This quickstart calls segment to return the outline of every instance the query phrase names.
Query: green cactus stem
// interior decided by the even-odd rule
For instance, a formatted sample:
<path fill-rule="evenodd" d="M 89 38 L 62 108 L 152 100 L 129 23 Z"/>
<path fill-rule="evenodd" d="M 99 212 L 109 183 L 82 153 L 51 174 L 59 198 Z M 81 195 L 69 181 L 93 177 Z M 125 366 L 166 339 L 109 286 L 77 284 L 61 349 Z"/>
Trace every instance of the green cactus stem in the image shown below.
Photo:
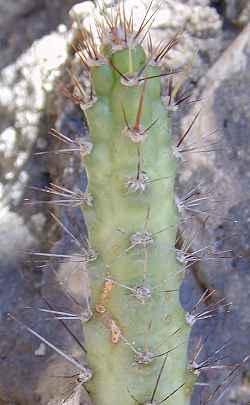
<path fill-rule="evenodd" d="M 170 121 L 161 98 L 161 74 L 159 63 L 162 50 L 158 50 L 158 56 L 152 51 L 147 54 L 141 43 L 146 25 L 145 20 L 137 32 L 133 32 L 131 20 L 127 20 L 119 7 L 115 18 L 106 16 L 107 28 L 101 30 L 102 43 L 97 49 L 91 36 L 84 43 L 79 54 L 89 68 L 92 87 L 92 100 L 81 104 L 87 120 L 92 146 L 91 153 L 84 154 L 83 163 L 87 170 L 89 182 L 88 191 L 93 199 L 92 206 L 84 210 L 89 236 L 89 244 L 98 256 L 89 266 L 92 313 L 84 326 L 88 362 L 93 372 L 93 377 L 86 386 L 94 405 L 170 404 L 188 405 L 192 386 L 192 378 L 186 367 L 187 344 L 190 329 L 179 301 L 179 290 L 183 272 L 176 256 L 175 244 L 178 219 L 174 195 L 176 164 L 171 141 Z"/>

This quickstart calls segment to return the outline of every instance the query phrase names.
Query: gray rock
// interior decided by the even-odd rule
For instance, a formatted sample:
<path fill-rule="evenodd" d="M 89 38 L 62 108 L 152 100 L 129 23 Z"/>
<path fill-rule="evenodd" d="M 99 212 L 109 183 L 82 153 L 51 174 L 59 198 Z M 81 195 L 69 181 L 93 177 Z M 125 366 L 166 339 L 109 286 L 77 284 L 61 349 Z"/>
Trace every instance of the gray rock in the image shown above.
<path fill-rule="evenodd" d="M 220 388 L 216 394 L 219 396 L 218 404 L 233 403 L 242 404 L 250 401 L 249 390 L 246 375 L 250 368 L 250 364 L 248 360 L 250 325 L 249 297 L 250 285 L 249 267 L 250 213 L 249 209 L 250 193 L 249 185 L 250 171 L 250 144 L 249 140 L 250 122 L 249 106 L 250 100 L 250 48 L 249 44 L 250 26 L 249 24 L 209 71 L 201 85 L 205 87 L 200 97 L 204 100 L 204 106 L 190 137 L 189 141 L 196 139 L 201 135 L 210 135 L 211 142 L 219 142 L 215 151 L 208 153 L 185 153 L 186 162 L 180 174 L 180 190 L 187 190 L 189 186 L 202 183 L 202 188 L 208 191 L 209 195 L 207 202 L 209 218 L 205 219 L 206 215 L 197 215 L 193 224 L 197 236 L 193 241 L 193 250 L 208 246 L 210 250 L 209 256 L 199 263 L 198 278 L 205 286 L 216 289 L 220 297 L 226 297 L 227 302 L 232 302 L 232 310 L 211 320 L 198 322 L 193 331 L 193 343 L 195 347 L 196 336 L 203 335 L 205 339 L 205 350 L 209 353 L 213 353 L 227 341 L 230 345 L 226 348 L 227 364 L 235 365 L 237 371 Z M 209 382 L 209 390 L 214 390 L 228 373 L 227 369 L 217 370 L 204 371 L 201 380 Z M 197 388 L 194 395 L 193 404 L 197 403 L 201 391 Z M 192 285 L 195 272 L 187 277 L 186 285 Z M 193 113 L 183 122 L 183 129 L 190 121 Z M 184 226 L 190 233 L 192 228 L 189 221 Z M 237 369 L 236 364 L 242 364 Z M 186 297 L 187 303 L 191 299 Z M 219 393 L 223 393 L 221 399 Z M 217 128 L 217 132 L 212 133 Z"/>
<path fill-rule="evenodd" d="M 241 27 L 244 27 L 250 20 L 250 3 L 248 2 L 243 9 L 239 15 L 237 20 L 236 21 L 237 25 Z"/>
<path fill-rule="evenodd" d="M 0 50 L 1 54 L 0 63 L 0 68 L 1 68 L 9 64 L 17 58 L 23 52 L 32 45 L 33 41 L 55 30 L 60 23 L 69 22 L 67 15 L 69 10 L 78 0 L 68 0 L 62 3 L 61 0 L 53 0 L 53 2 L 46 0 L 7 0 L 9 1 L 0 0 Z"/>
<path fill-rule="evenodd" d="M 41 293 L 50 297 L 49 302 L 57 309 L 72 311 L 79 311 L 60 288 L 53 272 L 49 270 L 44 272 L 33 263 L 28 252 L 49 251 L 55 238 L 55 227 L 48 218 L 47 205 L 24 206 L 24 197 L 34 200 L 44 199 L 44 194 L 34 190 L 29 190 L 27 186 L 45 187 L 49 180 L 47 159 L 35 157 L 33 152 L 44 151 L 48 148 L 48 130 L 57 112 L 49 106 L 50 99 L 49 95 L 58 74 L 58 67 L 65 61 L 66 55 L 65 33 L 55 32 L 36 42 L 13 63 L 2 69 L 0 76 L 1 91 L 0 98 L 0 174 L 0 252 L 1 256 L 0 273 L 0 347 L 1 359 L 0 382 L 0 403 L 6 405 L 28 404 L 47 404 L 49 399 L 57 397 L 58 401 L 65 397 L 64 389 L 67 385 L 63 376 L 75 373 L 71 366 L 51 349 L 45 346 L 15 321 L 8 317 L 9 312 L 66 352 L 81 359 L 83 350 L 64 326 L 56 321 L 46 321 L 44 316 L 36 308 L 41 307 L 46 308 L 46 304 L 41 297 Z M 11 9 L 11 4 L 4 2 L 6 22 L 2 17 L 1 23 L 10 22 L 8 12 L 12 14 L 11 19 L 20 15 L 24 1 Z M 83 341 L 80 325 L 75 322 L 68 327 L 80 335 L 79 341 Z M 0 50 L 1 61 L 6 63 L 5 50 Z M 9 59 L 13 56 L 12 49 L 9 49 Z M 62 274 L 67 274 L 67 270 L 64 266 Z M 26 310 L 26 306 L 31 306 L 34 310 Z M 56 299 L 60 294 L 60 302 Z M 12 19 L 11 27 L 15 23 Z M 66 253 L 68 246 L 64 247 Z"/>
<path fill-rule="evenodd" d="M 247 5 L 248 4 L 248 0 L 227 0 L 225 1 L 226 5 L 226 17 L 231 20 L 236 20 Z"/>

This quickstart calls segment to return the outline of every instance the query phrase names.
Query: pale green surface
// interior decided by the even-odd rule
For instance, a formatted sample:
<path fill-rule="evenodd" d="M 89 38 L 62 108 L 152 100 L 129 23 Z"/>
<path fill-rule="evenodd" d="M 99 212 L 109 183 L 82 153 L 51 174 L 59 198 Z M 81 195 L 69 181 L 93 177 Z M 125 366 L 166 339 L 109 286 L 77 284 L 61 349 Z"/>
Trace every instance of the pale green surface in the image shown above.
<path fill-rule="evenodd" d="M 178 292 L 166 293 L 162 290 L 178 289 L 180 284 L 180 273 L 175 257 L 174 247 L 176 235 L 176 208 L 174 202 L 174 181 L 176 165 L 170 146 L 170 140 L 168 118 L 159 95 L 160 79 L 149 80 L 146 90 L 142 123 L 144 127 L 150 125 L 155 118 L 159 119 L 151 129 L 146 140 L 141 146 L 143 157 L 143 167 L 150 179 L 168 176 L 170 178 L 148 184 L 145 192 L 130 192 L 126 187 L 126 179 L 130 176 L 135 176 L 137 168 L 137 146 L 123 132 L 125 125 L 122 112 L 122 104 L 129 123 L 133 126 L 143 84 L 138 87 L 126 87 L 120 83 L 120 77 L 107 66 L 95 68 L 93 82 L 99 95 L 97 103 L 86 111 L 92 141 L 94 146 L 93 151 L 86 161 L 89 180 L 89 190 L 94 198 L 94 206 L 85 213 L 89 231 L 90 245 L 98 252 L 99 258 L 90 268 L 93 299 L 93 312 L 96 303 L 99 299 L 103 277 L 109 269 L 112 278 L 132 288 L 143 283 L 144 273 L 145 249 L 147 256 L 146 284 L 153 289 L 153 296 L 149 302 L 142 304 L 125 288 L 115 285 L 106 307 L 119 326 L 125 339 L 139 349 L 143 349 L 146 344 L 149 350 L 155 353 L 163 353 L 179 344 L 178 349 L 170 353 L 154 399 L 159 402 L 186 381 L 185 372 L 187 344 L 189 329 L 184 320 L 184 313 L 179 303 Z M 133 350 L 123 340 L 116 344 L 111 343 L 110 331 L 101 322 L 99 315 L 95 314 L 93 318 L 84 326 L 89 363 L 95 375 L 87 387 L 95 405 L 131 405 L 135 403 L 128 391 L 141 403 L 150 400 L 164 357 L 158 357 L 149 365 L 135 365 Z M 153 246 L 146 248 L 136 247 L 125 253 L 130 244 L 129 239 L 132 234 L 144 229 L 148 207 L 151 213 L 146 230 L 155 233 L 170 225 L 170 228 L 156 236 Z M 169 404 L 188 405 L 190 387 L 186 385 L 165 403 Z M 113 58 L 117 66 L 121 67 L 128 50 L 117 53 Z M 142 51 L 136 51 L 137 59 L 132 61 L 133 66 L 143 63 Z M 147 75 L 156 74 L 157 67 L 147 67 Z M 180 332 L 170 337 L 180 327 Z M 107 83 L 107 78 L 111 78 L 111 82 Z M 101 69 L 104 73 L 102 81 Z"/>

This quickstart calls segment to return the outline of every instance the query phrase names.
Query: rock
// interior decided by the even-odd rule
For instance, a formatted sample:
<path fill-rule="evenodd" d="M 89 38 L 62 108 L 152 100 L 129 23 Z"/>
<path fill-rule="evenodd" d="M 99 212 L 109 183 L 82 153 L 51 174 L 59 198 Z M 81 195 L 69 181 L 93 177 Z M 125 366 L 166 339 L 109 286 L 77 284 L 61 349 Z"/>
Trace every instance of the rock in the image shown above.
<path fill-rule="evenodd" d="M 53 83 L 58 73 L 58 68 L 66 58 L 66 44 L 64 35 L 56 32 L 39 41 L 35 42 L 31 48 L 25 53 L 13 64 L 8 66 L 1 71 L 0 76 L 0 84 L 1 88 L 0 99 L 0 114 L 1 118 L 0 129 L 0 162 L 1 181 L 3 189 L 5 203 L 12 204 L 16 207 L 21 201 L 24 188 L 29 181 L 29 176 L 35 174 L 30 169 L 31 157 L 38 138 L 42 131 L 48 132 L 46 125 L 41 125 L 44 119 L 46 98 L 53 87 Z M 50 48 L 46 45 L 50 42 Z"/>
<path fill-rule="evenodd" d="M 230 21 L 236 20 L 247 5 L 248 4 L 248 0 L 227 0 L 225 1 L 226 5 L 226 16 Z"/>
<path fill-rule="evenodd" d="M 48 217 L 46 205 L 34 205 L 24 206 L 24 197 L 29 197 L 33 200 L 44 199 L 44 195 L 36 190 L 29 190 L 27 186 L 45 187 L 49 180 L 47 159 L 34 157 L 34 152 L 47 150 L 48 144 L 47 131 L 57 115 L 55 110 L 49 104 L 50 92 L 54 87 L 54 82 L 58 75 L 58 69 L 67 57 L 65 34 L 60 30 L 51 34 L 36 42 L 12 64 L 3 69 L 0 76 L 1 89 L 0 100 L 0 155 L 1 159 L 0 168 L 1 175 L 0 188 L 0 251 L 1 255 L 0 276 L 0 315 L 1 319 L 0 330 L 1 375 L 0 382 L 0 403 L 6 405 L 25 404 L 29 405 L 38 404 L 47 405 L 48 400 L 56 396 L 58 400 L 64 398 L 66 384 L 62 376 L 72 373 L 72 367 L 52 350 L 41 346 L 41 342 L 8 316 L 9 313 L 17 317 L 54 344 L 70 354 L 80 358 L 82 354 L 82 350 L 63 325 L 55 321 L 46 321 L 36 308 L 41 307 L 46 308 L 46 304 L 41 297 L 41 293 L 50 297 L 50 303 L 58 309 L 63 307 L 70 311 L 76 311 L 72 303 L 60 289 L 53 272 L 45 277 L 42 269 L 32 262 L 29 252 L 49 251 L 55 237 L 53 227 Z M 82 333 L 79 325 L 75 322 L 70 326 L 71 332 Z M 78 280 L 75 284 L 80 285 L 79 276 L 75 270 Z M 64 265 L 63 274 L 68 274 Z M 60 294 L 60 302 L 55 298 Z M 27 311 L 26 306 L 34 308 Z M 79 340 L 83 341 L 82 335 Z"/>
<path fill-rule="evenodd" d="M 67 23 L 68 19 L 67 14 L 69 10 L 78 0 L 67 0 L 62 4 L 61 0 L 55 0 L 52 2 L 48 0 L 7 0 L 9 1 L 0 0 L 0 51 L 1 55 L 0 64 L 0 68 L 6 66 L 16 59 L 22 53 L 31 46 L 34 41 L 55 30 L 60 23 Z"/>
<path fill-rule="evenodd" d="M 250 20 L 250 3 L 247 3 L 239 15 L 236 21 L 236 25 L 238 25 L 240 27 L 244 27 Z"/>
<path fill-rule="evenodd" d="M 244 377 L 250 366 L 247 356 L 249 351 L 250 317 L 249 306 L 250 276 L 249 272 L 250 234 L 250 213 L 249 209 L 250 193 L 249 185 L 250 171 L 250 144 L 249 140 L 250 122 L 249 104 L 250 96 L 250 48 L 249 44 L 250 28 L 249 24 L 208 72 L 201 83 L 202 91 L 201 96 L 204 105 L 190 137 L 189 142 L 203 135 L 207 135 L 212 143 L 218 143 L 212 153 L 185 153 L 186 164 L 180 172 L 180 183 L 179 188 L 183 192 L 192 186 L 203 183 L 201 187 L 209 193 L 208 206 L 208 219 L 204 220 L 206 215 L 197 215 L 195 219 L 194 231 L 197 236 L 193 240 L 193 251 L 210 245 L 210 258 L 204 259 L 199 266 L 199 277 L 203 278 L 204 285 L 215 288 L 221 297 L 226 297 L 227 302 L 232 302 L 232 310 L 211 320 L 201 322 L 194 330 L 194 342 L 195 336 L 204 335 L 206 352 L 214 353 L 219 347 L 229 341 L 226 353 L 228 357 L 227 362 L 235 365 L 241 363 L 241 367 L 233 376 L 233 382 L 229 383 L 223 395 L 216 403 L 220 404 L 231 403 L 230 398 L 238 398 L 235 403 L 241 403 L 240 392 L 244 392 L 244 399 L 248 391 L 248 403 L 250 399 L 249 390 L 238 388 L 246 382 Z M 205 380 L 209 382 L 210 389 L 214 390 L 221 378 L 229 373 L 225 370 L 220 372 L 203 372 Z M 195 111 L 183 120 L 183 131 L 190 122 Z M 192 404 L 196 404 L 200 394 L 197 387 Z M 193 232 L 189 221 L 183 227 L 189 226 L 188 233 Z M 213 339 L 206 338 L 213 329 Z M 217 394 L 221 393 L 226 387 L 222 386 Z M 190 274 L 187 282 L 192 283 Z M 187 302 L 191 300 L 186 296 Z"/>

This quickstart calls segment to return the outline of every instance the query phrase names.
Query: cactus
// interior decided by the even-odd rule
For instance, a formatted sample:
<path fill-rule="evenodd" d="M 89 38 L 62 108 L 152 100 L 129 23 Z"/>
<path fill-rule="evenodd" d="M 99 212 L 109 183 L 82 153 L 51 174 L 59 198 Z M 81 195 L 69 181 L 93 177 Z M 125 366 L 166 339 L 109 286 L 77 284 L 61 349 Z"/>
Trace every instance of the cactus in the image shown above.
<path fill-rule="evenodd" d="M 80 104 L 88 123 L 91 145 L 88 141 L 82 144 L 82 160 L 88 175 L 88 191 L 92 205 L 83 208 L 88 230 L 88 249 L 85 256 L 89 272 L 91 291 L 91 301 L 88 319 L 84 323 L 84 330 L 88 362 L 94 374 L 86 386 L 94 405 L 157 404 L 162 403 L 188 405 L 194 379 L 186 367 L 187 344 L 190 328 L 179 300 L 179 290 L 183 275 L 183 262 L 175 247 L 178 218 L 174 192 L 176 165 L 175 151 L 171 139 L 170 118 L 161 99 L 161 76 L 167 74 L 171 75 L 175 72 L 161 73 L 160 67 L 163 57 L 176 40 L 154 50 L 152 46 L 146 51 L 143 46 L 143 39 L 152 19 L 148 10 L 138 30 L 134 31 L 132 17 L 126 18 L 124 9 L 120 4 L 112 15 L 104 15 L 105 25 L 99 27 L 100 47 L 96 46 L 92 35 L 84 36 L 83 44 L 78 53 L 90 72 L 92 90 L 90 100 L 82 97 Z"/>
<path fill-rule="evenodd" d="M 185 270 L 193 259 L 185 249 L 176 249 L 177 229 L 182 202 L 175 203 L 175 183 L 177 159 L 182 151 L 180 146 L 189 129 L 181 138 L 176 148 L 171 138 L 170 112 L 176 108 L 175 97 L 179 90 L 179 84 L 172 88 L 167 109 L 161 98 L 162 85 L 161 76 L 173 76 L 175 71 L 162 72 L 161 67 L 165 55 L 178 42 L 178 35 L 165 45 L 153 46 L 149 35 L 148 47 L 143 46 L 155 13 L 150 14 L 151 2 L 138 29 L 134 29 L 133 16 L 126 18 L 124 3 L 120 3 L 109 15 L 103 10 L 104 23 L 97 26 L 100 42 L 97 46 L 92 32 L 82 32 L 83 40 L 75 49 L 90 76 L 91 89 L 89 98 L 77 79 L 72 76 L 76 89 L 73 98 L 83 110 L 89 130 L 89 141 L 72 141 L 53 129 L 50 133 L 64 142 L 73 143 L 81 153 L 81 160 L 88 176 L 88 190 L 77 194 L 55 184 L 45 192 L 68 198 L 77 206 L 81 205 L 88 229 L 87 246 L 80 256 L 88 270 L 91 298 L 84 316 L 69 315 L 69 319 L 82 319 L 89 368 L 82 365 L 20 321 L 20 324 L 80 370 L 77 386 L 77 395 L 83 382 L 94 405 L 157 405 L 162 403 L 188 405 L 195 379 L 196 364 L 187 365 L 187 350 L 190 328 L 196 319 L 196 315 L 186 314 L 180 303 L 179 292 Z M 57 223 L 66 229 L 57 217 L 52 214 Z M 65 312 L 57 312 L 67 316 Z M 41 309 L 46 312 L 55 312 Z"/>

